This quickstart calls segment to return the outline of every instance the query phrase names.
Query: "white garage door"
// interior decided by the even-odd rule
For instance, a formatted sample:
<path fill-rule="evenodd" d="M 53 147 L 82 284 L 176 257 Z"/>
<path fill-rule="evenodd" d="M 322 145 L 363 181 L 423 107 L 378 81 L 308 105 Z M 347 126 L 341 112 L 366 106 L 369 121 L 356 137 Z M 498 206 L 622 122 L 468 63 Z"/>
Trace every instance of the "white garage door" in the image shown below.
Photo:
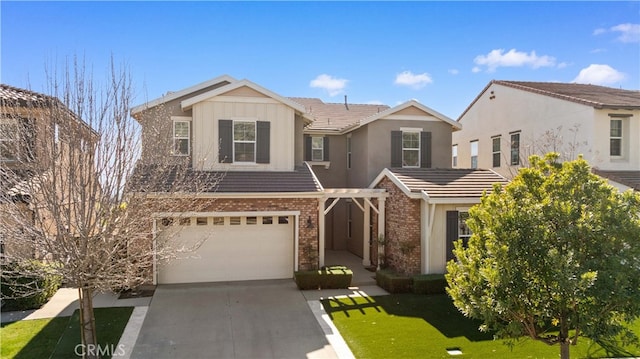
<path fill-rule="evenodd" d="M 176 219 L 165 218 L 159 221 L 161 232 L 158 237 L 158 243 L 167 243 L 171 249 L 178 250 L 177 258 L 158 264 L 158 284 L 250 280 L 292 278 L 294 267 L 294 216 L 258 216 L 195 217 Z"/>

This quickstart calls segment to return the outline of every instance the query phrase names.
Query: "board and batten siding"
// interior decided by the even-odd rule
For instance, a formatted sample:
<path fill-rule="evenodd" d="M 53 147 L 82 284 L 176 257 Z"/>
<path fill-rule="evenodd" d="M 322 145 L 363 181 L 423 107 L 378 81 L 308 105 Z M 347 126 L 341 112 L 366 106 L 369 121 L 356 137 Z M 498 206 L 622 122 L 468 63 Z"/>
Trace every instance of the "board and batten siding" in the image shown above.
<path fill-rule="evenodd" d="M 219 97 L 209 101 L 204 101 L 193 106 L 193 166 L 202 170 L 267 171 L 293 171 L 295 162 L 295 126 L 294 122 L 295 114 L 293 109 L 279 102 L 265 98 L 260 98 L 253 103 L 250 99 L 244 98 L 238 101 L 233 98 L 223 99 Z M 244 164 L 224 163 L 219 163 L 218 158 L 219 120 L 252 120 L 270 123 L 269 153 L 269 163 Z"/>

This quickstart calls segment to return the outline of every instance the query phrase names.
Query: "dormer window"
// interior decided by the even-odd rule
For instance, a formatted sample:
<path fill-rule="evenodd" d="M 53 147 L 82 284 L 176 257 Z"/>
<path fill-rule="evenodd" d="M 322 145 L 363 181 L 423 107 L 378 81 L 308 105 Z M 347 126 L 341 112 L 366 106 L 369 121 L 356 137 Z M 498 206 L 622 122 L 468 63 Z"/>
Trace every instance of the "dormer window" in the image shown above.
<path fill-rule="evenodd" d="M 172 154 L 175 156 L 188 156 L 190 153 L 190 121 L 182 120 L 174 120 L 173 125 L 173 149 Z"/>

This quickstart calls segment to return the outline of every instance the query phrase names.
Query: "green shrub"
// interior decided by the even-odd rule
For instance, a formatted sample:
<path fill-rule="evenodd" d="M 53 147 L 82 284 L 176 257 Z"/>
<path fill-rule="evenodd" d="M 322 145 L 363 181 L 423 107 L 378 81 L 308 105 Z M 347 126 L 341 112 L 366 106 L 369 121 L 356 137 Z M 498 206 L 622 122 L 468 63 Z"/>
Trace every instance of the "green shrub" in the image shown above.
<path fill-rule="evenodd" d="M 314 289 L 345 289 L 350 286 L 353 274 L 351 270 L 343 266 L 333 266 L 331 267 L 324 267 L 320 270 L 308 271 L 299 271 L 294 273 L 295 281 L 299 289 L 303 290 Z"/>
<path fill-rule="evenodd" d="M 381 287 L 390 293 L 404 293 L 411 292 L 412 284 L 412 278 L 407 276 L 398 274 L 392 270 L 382 269 L 376 272 L 376 281 L 377 285 Z"/>
<path fill-rule="evenodd" d="M 3 266 L 0 288 L 4 305 L 2 310 L 26 310 L 39 308 L 43 305 L 53 296 L 60 286 L 62 282 L 62 277 L 56 274 L 51 266 L 36 260 L 26 261 L 28 262 L 3 264 Z"/>
<path fill-rule="evenodd" d="M 425 275 L 417 275 L 412 277 L 413 281 L 413 293 L 420 294 L 444 294 L 447 283 L 444 274 L 427 274 Z"/>

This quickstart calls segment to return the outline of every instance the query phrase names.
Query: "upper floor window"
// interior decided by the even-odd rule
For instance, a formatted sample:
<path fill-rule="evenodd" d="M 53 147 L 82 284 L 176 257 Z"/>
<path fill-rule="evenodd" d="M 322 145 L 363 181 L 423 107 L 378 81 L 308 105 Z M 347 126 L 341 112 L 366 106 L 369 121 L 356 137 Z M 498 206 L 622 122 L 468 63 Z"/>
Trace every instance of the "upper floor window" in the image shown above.
<path fill-rule="evenodd" d="M 622 139 L 623 135 L 622 120 L 620 119 L 610 119 L 610 156 L 618 157 L 622 156 Z"/>
<path fill-rule="evenodd" d="M 453 167 L 457 167 L 458 163 L 458 146 L 457 144 L 452 146 L 452 165 Z"/>
<path fill-rule="evenodd" d="M 502 137 L 498 136 L 492 138 L 492 157 L 493 167 L 500 167 L 501 157 L 501 138 Z"/>
<path fill-rule="evenodd" d="M 426 168 L 432 168 L 431 142 L 432 143 L 431 137 L 432 133 L 428 131 L 424 131 L 420 128 L 400 128 L 400 131 L 391 131 L 391 151 L 390 155 L 391 163 L 391 167 Z"/>
<path fill-rule="evenodd" d="M 223 163 L 262 164 L 266 164 L 270 163 L 270 137 L 270 122 L 251 119 L 240 119 L 232 120 L 218 119 L 219 140 L 219 162 Z"/>
<path fill-rule="evenodd" d="M 517 133 L 512 133 L 511 136 L 510 160 L 510 164 L 513 165 L 519 165 L 520 163 L 520 134 L 519 132 Z"/>
<path fill-rule="evenodd" d="M 252 121 L 234 121 L 233 126 L 234 162 L 256 162 L 255 158 L 256 150 L 256 122 Z"/>
<path fill-rule="evenodd" d="M 471 168 L 478 168 L 478 140 L 475 140 L 470 142 L 471 164 Z"/>
<path fill-rule="evenodd" d="M 351 145 L 352 147 L 351 136 L 347 137 L 347 169 L 351 169 L 351 164 L 352 154 Z"/>
<path fill-rule="evenodd" d="M 13 161 L 17 160 L 18 148 L 18 143 L 17 139 L 18 135 L 18 127 L 16 122 L 11 120 L 7 120 L 7 122 L 0 122 L 0 160 L 5 161 Z"/>
<path fill-rule="evenodd" d="M 178 156 L 186 156 L 190 154 L 190 121 L 175 120 L 173 123 L 173 155 Z"/>
<path fill-rule="evenodd" d="M 304 149 L 304 160 L 312 162 L 329 162 L 329 136 L 316 136 L 304 135 L 305 148 Z"/>
<path fill-rule="evenodd" d="M 311 139 L 312 144 L 311 145 L 311 161 L 323 161 L 324 159 L 324 137 L 320 137 L 312 136 Z"/>
<path fill-rule="evenodd" d="M 402 167 L 420 167 L 420 132 L 412 132 L 403 131 L 402 136 Z"/>

